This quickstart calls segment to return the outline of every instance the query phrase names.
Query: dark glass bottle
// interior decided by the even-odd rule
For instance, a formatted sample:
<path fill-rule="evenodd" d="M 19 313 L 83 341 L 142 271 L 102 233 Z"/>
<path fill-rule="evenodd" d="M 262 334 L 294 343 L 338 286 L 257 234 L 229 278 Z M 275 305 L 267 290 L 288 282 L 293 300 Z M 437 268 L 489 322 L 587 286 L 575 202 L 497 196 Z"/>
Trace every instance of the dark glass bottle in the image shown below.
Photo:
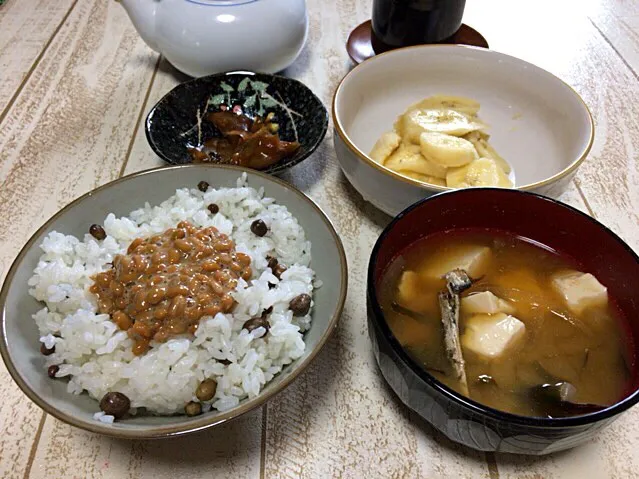
<path fill-rule="evenodd" d="M 454 34 L 461 25 L 466 0 L 374 0 L 372 20 L 373 36 L 373 47 L 377 53 L 394 48 L 419 44 L 443 42 Z"/>

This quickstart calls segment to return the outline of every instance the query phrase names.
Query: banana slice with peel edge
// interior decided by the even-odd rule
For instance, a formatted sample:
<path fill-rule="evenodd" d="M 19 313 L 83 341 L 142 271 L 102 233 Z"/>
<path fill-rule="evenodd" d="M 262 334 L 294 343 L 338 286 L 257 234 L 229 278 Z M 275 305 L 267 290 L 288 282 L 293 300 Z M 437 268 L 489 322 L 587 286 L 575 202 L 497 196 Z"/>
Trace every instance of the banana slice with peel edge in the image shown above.
<path fill-rule="evenodd" d="M 494 159 L 490 158 L 479 158 L 479 159 L 461 167 L 449 169 L 446 178 L 446 182 L 448 187 L 458 188 L 494 186 L 506 188 L 511 188 L 513 185 L 503 170 L 499 167 Z"/>
<path fill-rule="evenodd" d="M 400 146 L 401 138 L 395 131 L 385 133 L 378 139 L 369 155 L 373 160 L 381 164 Z"/>
<path fill-rule="evenodd" d="M 445 95 L 436 95 L 424 99 L 410 106 L 407 110 L 440 109 L 454 110 L 467 115 L 476 117 L 480 108 L 480 103 L 469 98 Z"/>
<path fill-rule="evenodd" d="M 442 179 L 446 178 L 446 168 L 428 160 L 422 156 L 420 145 L 402 144 L 391 156 L 387 158 L 383 165 L 388 168 L 403 173 L 410 172 L 425 176 L 434 177 Z"/>
<path fill-rule="evenodd" d="M 444 167 L 458 167 L 469 163 L 478 158 L 478 155 L 473 144 L 469 141 L 463 138 L 453 136 L 434 132 L 425 132 L 420 135 L 420 141 L 421 153 L 427 158 Z"/>
<path fill-rule="evenodd" d="M 477 152 L 480 157 L 490 158 L 494 159 L 499 166 L 503 169 L 506 174 L 510 174 L 512 169 L 508 162 L 497 153 L 496 151 L 488 142 L 489 135 L 481 135 L 481 132 L 477 131 L 465 135 L 464 138 L 471 142 L 474 146 Z"/>
<path fill-rule="evenodd" d="M 421 134 L 428 131 L 441 133 L 454 136 L 463 136 L 473 131 L 486 128 L 486 125 L 478 121 L 477 119 L 451 109 L 418 109 L 407 112 L 395 123 L 395 128 L 398 134 L 412 143 L 419 143 L 419 138 Z"/>

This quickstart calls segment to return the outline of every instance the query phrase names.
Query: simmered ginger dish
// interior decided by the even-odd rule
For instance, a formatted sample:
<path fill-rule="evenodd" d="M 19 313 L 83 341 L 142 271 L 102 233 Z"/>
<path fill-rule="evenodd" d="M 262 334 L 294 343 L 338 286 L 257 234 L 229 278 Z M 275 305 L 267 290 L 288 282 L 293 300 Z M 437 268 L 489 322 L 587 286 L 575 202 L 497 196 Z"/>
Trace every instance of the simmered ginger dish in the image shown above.
<path fill-rule="evenodd" d="M 386 272 L 379 292 L 384 315 L 394 335 L 410 356 L 424 369 L 446 385 L 486 406 L 524 416 L 549 417 L 573 416 L 602 409 L 620 400 L 628 388 L 634 366 L 631 337 L 624 333 L 625 323 L 607 289 L 592 274 L 582 271 L 573 260 L 524 238 L 490 230 L 468 230 L 442 233 L 427 237 L 413 245 L 393 262 Z"/>
<path fill-rule="evenodd" d="M 476 187 L 483 186 L 512 187 L 513 183 L 509 177 L 512 168 L 495 150 L 488 142 L 489 136 L 486 132 L 487 126 L 478 117 L 480 106 L 478 102 L 468 98 L 437 95 L 427 98 L 411 106 L 397 120 L 392 131 L 385 133 L 378 139 L 370 153 L 371 158 L 382 165 L 402 175 L 428 184 L 458 188 Z"/>

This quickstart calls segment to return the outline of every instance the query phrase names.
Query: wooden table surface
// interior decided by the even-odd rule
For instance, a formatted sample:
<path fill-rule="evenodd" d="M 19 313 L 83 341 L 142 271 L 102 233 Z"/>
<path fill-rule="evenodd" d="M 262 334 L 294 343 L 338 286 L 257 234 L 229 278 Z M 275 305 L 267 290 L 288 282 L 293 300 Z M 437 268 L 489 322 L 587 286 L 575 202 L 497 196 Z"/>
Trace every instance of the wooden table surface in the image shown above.
<path fill-rule="evenodd" d="M 531 458 L 479 453 L 459 447 L 438 434 L 403 407 L 384 384 L 371 353 L 365 321 L 365 270 L 372 245 L 389 218 L 364 202 L 347 182 L 336 161 L 330 133 L 312 158 L 293 169 L 285 178 L 310 195 L 331 217 L 344 242 L 349 260 L 349 295 L 339 329 L 305 374 L 266 406 L 229 424 L 184 438 L 152 442 L 116 440 L 84 432 L 48 416 L 24 396 L 0 364 L 0 478 L 110 478 L 283 477 L 289 478 L 530 477 L 637 477 L 639 473 L 639 406 L 626 413 L 595 441 L 574 450 L 545 457 Z M 147 145 L 142 122 L 152 104 L 185 78 L 143 43 L 118 3 L 104 0 L 6 0 L 0 11 L 0 281 L 22 245 L 47 218 L 79 195 L 120 176 L 162 164 Z M 593 215 L 623 237 L 635 250 L 639 248 L 639 4 L 636 0 L 551 1 L 469 0 L 464 20 L 484 34 L 493 49 L 511 54 L 546 68 L 575 87 L 593 111 L 597 134 L 592 152 L 562 200 Z M 372 0 L 334 0 L 309 0 L 310 34 L 302 55 L 286 73 L 306 83 L 328 106 L 338 82 L 352 67 L 343 45 L 351 29 L 369 17 Z"/>

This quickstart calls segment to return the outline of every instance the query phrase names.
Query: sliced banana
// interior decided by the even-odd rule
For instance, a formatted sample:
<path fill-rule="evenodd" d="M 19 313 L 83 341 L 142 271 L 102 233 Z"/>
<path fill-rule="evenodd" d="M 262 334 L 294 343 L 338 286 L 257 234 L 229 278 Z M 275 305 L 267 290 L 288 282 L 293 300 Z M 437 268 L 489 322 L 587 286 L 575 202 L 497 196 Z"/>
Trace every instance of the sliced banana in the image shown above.
<path fill-rule="evenodd" d="M 487 141 L 490 139 L 490 135 L 486 132 L 483 130 L 477 130 L 475 133 L 477 134 L 479 138 L 484 140 Z"/>
<path fill-rule="evenodd" d="M 424 157 L 428 158 L 433 162 L 445 167 L 457 167 L 465 165 L 478 158 L 475 148 L 471 142 L 462 138 L 434 132 L 425 132 L 420 135 L 420 142 L 421 152 Z"/>
<path fill-rule="evenodd" d="M 447 187 L 460 188 L 490 186 L 510 188 L 514 185 L 508 178 L 504 171 L 500 168 L 495 160 L 491 158 L 480 158 L 467 165 L 456 168 L 449 168 L 446 178 Z"/>
<path fill-rule="evenodd" d="M 413 172 L 411 171 L 403 171 L 399 173 L 407 177 L 411 178 L 424 183 L 440 186 L 446 186 L 446 182 L 444 179 Z"/>
<path fill-rule="evenodd" d="M 488 140 L 484 138 L 477 132 L 473 132 L 465 136 L 474 146 L 479 156 L 494 159 L 503 171 L 508 175 L 511 171 L 511 167 L 506 160 L 501 157 L 496 151 L 487 141 Z"/>
<path fill-rule="evenodd" d="M 455 188 L 466 188 L 471 187 L 466 178 L 466 175 L 468 170 L 468 166 L 461 166 L 463 167 L 451 168 L 449 169 L 446 178 L 446 182 L 448 187 Z"/>
<path fill-rule="evenodd" d="M 423 159 L 421 155 L 419 146 L 415 145 L 402 143 L 395 151 L 395 152 L 388 157 L 384 163 L 385 167 L 395 170 L 413 170 Z"/>
<path fill-rule="evenodd" d="M 474 143 L 474 142 L 479 140 L 483 140 L 487 142 L 490 138 L 490 136 L 486 131 L 482 130 L 477 130 L 462 136 L 463 138 L 468 140 Z"/>
<path fill-rule="evenodd" d="M 463 138 L 473 143 L 473 144 L 481 138 L 481 130 L 477 130 L 462 136 L 462 138 Z"/>
<path fill-rule="evenodd" d="M 401 144 L 399 148 L 385 161 L 384 166 L 399 172 L 412 172 L 426 176 L 430 176 L 442 179 L 446 178 L 446 168 L 424 158 L 420 151 L 421 149 L 420 145 L 406 144 Z"/>
<path fill-rule="evenodd" d="M 478 114 L 480 107 L 480 103 L 469 98 L 463 97 L 443 95 L 437 95 L 424 99 L 408 108 L 411 110 L 414 109 L 424 110 L 422 109 L 445 109 L 454 110 L 471 116 L 475 116 Z"/>
<path fill-rule="evenodd" d="M 418 143 L 420 134 L 428 131 L 441 133 L 456 136 L 461 136 L 473 131 L 486 128 L 484 124 L 475 119 L 451 109 L 425 109 L 421 110 L 413 110 L 402 116 L 397 132 L 412 143 Z"/>
<path fill-rule="evenodd" d="M 428 158 L 424 157 L 422 153 L 422 157 L 424 158 L 423 171 L 425 171 L 427 175 L 442 179 L 446 179 L 447 167 L 444 166 L 433 161 Z"/>
<path fill-rule="evenodd" d="M 405 113 L 399 116 L 394 125 L 394 132 L 385 133 L 376 143 L 369 156 L 376 161 L 406 177 L 430 184 L 457 188 L 483 186 L 514 187 L 508 176 L 512 170 L 511 166 L 502 158 L 488 142 L 490 135 L 485 131 L 487 127 L 478 117 L 480 103 L 469 98 L 446 95 L 436 95 L 422 100 L 410 106 Z"/>
<path fill-rule="evenodd" d="M 381 164 L 400 146 L 401 138 L 395 131 L 384 133 L 377 141 L 374 146 L 369 155 L 373 160 Z"/>
<path fill-rule="evenodd" d="M 443 179 L 446 179 L 447 168 L 424 157 L 421 151 L 421 147 L 417 145 L 402 143 L 394 155 L 391 155 L 385 163 L 385 166 L 396 171 L 412 171 L 416 173 Z"/>
<path fill-rule="evenodd" d="M 425 159 L 420 152 L 421 149 L 419 145 L 405 144 L 401 144 L 397 150 L 388 158 L 384 164 L 388 168 L 402 173 L 407 172 L 411 172 L 427 176 L 439 177 L 443 179 L 446 175 L 446 168 L 440 166 Z"/>
<path fill-rule="evenodd" d="M 504 170 L 501 168 L 496 160 L 492 158 L 481 158 L 471 164 L 467 176 L 472 186 L 494 186 L 506 188 L 512 188 L 513 184 L 508 177 Z"/>

